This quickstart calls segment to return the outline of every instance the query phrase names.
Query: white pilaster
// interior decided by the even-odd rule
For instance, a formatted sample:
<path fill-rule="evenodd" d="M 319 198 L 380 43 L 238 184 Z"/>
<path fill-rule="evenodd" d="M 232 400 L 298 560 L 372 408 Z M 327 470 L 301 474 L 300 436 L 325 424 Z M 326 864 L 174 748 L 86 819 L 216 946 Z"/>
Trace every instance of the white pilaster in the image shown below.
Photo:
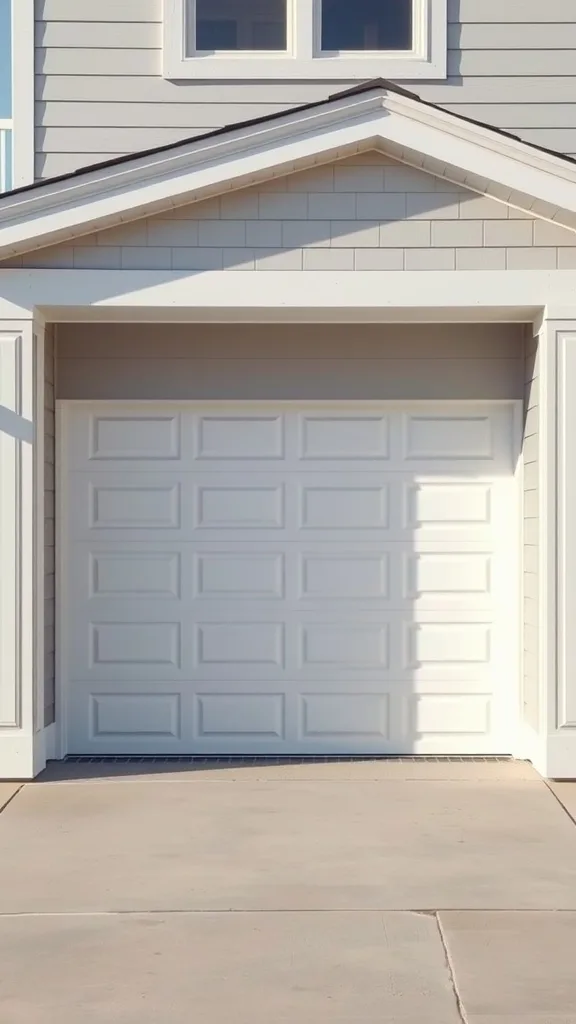
<path fill-rule="evenodd" d="M 535 765 L 543 775 L 553 778 L 576 778 L 576 308 L 572 319 L 544 319 L 539 336 L 540 349 L 539 360 L 541 379 L 539 533 L 539 659 L 540 681 L 540 732 L 534 758 Z"/>
<path fill-rule="evenodd" d="M 14 58 L 12 62 L 12 76 L 13 138 L 12 148 L 13 158 L 13 188 L 31 184 L 34 180 L 35 123 L 34 106 L 34 0 L 12 0 L 11 16 L 12 24 L 12 51 Z"/>
<path fill-rule="evenodd" d="M 0 707 L 0 778 L 33 778 L 45 765 L 40 711 L 42 703 L 43 660 L 39 641 L 43 631 L 43 541 L 40 530 L 43 525 L 43 326 L 31 320 L 0 321 Z"/>

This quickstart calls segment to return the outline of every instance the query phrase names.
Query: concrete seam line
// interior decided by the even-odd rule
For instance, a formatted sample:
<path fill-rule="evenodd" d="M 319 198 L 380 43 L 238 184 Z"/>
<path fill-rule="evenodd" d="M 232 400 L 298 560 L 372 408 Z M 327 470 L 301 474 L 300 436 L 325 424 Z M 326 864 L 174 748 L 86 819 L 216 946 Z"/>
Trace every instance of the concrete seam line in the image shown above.
<path fill-rule="evenodd" d="M 0 910 L 0 920 L 10 918 L 45 917 L 120 917 L 143 916 L 201 916 L 205 915 L 220 916 L 233 915 L 237 916 L 274 915 L 333 915 L 337 914 L 344 915 L 416 915 L 430 917 L 436 917 L 438 913 L 480 913 L 479 908 L 445 908 L 441 911 L 413 909 L 409 908 L 401 910 L 396 907 L 385 907 L 369 909 L 324 908 L 255 908 L 247 909 L 207 907 L 205 908 L 145 908 L 136 909 L 84 910 L 8 911 Z M 561 909 L 549 908 L 482 908 L 481 912 L 487 914 L 517 914 L 576 915 L 576 908 Z"/>
<path fill-rule="evenodd" d="M 434 914 L 437 927 L 444 953 L 446 965 L 455 999 L 459 1016 L 463 1024 L 468 1024 L 468 1019 L 460 994 L 458 990 L 453 962 L 449 951 L 447 942 L 438 913 Z"/>
<path fill-rule="evenodd" d="M 5 802 L 0 805 L 0 815 L 4 811 L 15 798 L 21 791 L 25 787 L 23 782 L 15 791 Z"/>
<path fill-rule="evenodd" d="M 562 801 L 558 795 L 551 787 L 547 779 L 543 779 L 544 783 L 556 801 L 574 825 L 576 825 L 576 819 L 568 809 Z"/>

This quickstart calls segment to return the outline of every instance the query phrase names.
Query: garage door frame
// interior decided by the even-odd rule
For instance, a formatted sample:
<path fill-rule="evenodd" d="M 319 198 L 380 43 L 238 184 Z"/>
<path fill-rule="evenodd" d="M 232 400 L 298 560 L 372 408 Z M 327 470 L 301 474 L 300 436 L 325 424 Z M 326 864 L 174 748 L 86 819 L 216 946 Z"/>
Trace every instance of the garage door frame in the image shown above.
<path fill-rule="evenodd" d="M 83 400 L 68 399 L 56 401 L 56 700 L 58 708 L 56 726 L 56 757 L 64 757 L 69 751 L 69 732 L 68 727 L 70 680 L 68 668 L 69 636 L 67 613 L 67 580 L 69 549 L 66 543 L 69 506 L 69 488 L 67 454 L 68 427 L 69 421 L 68 411 L 72 406 L 104 404 L 121 408 L 127 405 L 149 407 L 165 404 L 185 405 L 192 410 L 198 407 L 220 409 L 234 406 L 254 409 L 276 407 L 297 408 L 302 406 L 352 408 L 391 408 L 469 406 L 504 406 L 512 409 L 513 437 L 513 450 L 517 457 L 514 474 L 516 498 L 516 517 L 518 524 L 518 539 L 511 556 L 516 582 L 516 601 L 509 628 L 514 637 L 510 645 L 515 651 L 513 670 L 515 683 L 510 683 L 502 699 L 502 706 L 506 706 L 506 715 L 510 722 L 508 749 L 500 752 L 524 757 L 521 721 L 522 638 L 523 576 L 523 485 L 522 427 L 523 401 L 510 399 L 492 400 L 461 400 L 457 398 L 443 400 L 337 401 L 279 400 L 220 400 L 200 401 L 129 399 Z"/>

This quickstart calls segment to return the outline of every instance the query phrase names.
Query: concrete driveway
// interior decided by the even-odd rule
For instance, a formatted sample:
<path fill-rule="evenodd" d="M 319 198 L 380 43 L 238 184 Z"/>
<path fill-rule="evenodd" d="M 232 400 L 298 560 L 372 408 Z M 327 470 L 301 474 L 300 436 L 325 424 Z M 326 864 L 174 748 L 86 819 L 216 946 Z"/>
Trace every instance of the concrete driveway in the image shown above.
<path fill-rule="evenodd" d="M 0 1020 L 10 1024 L 207 1024 L 333 1024 L 576 1024 L 576 783 L 548 787 L 528 766 L 517 763 L 401 763 L 365 761 L 350 763 L 180 769 L 123 765 L 56 766 L 33 784 L 0 788 L 0 953 Z"/>

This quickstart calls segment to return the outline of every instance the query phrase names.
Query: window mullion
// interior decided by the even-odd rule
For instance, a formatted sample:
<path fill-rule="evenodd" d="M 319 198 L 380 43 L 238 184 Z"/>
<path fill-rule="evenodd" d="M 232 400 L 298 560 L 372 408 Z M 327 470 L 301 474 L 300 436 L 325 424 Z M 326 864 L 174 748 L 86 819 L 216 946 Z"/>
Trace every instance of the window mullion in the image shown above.
<path fill-rule="evenodd" d="M 196 37 L 196 0 L 184 0 L 182 12 L 182 28 L 184 39 L 185 50 L 188 55 L 195 54 L 197 50 Z"/>
<path fill-rule="evenodd" d="M 432 0 L 413 0 L 413 50 L 426 58 L 428 57 L 430 25 L 430 17 Z"/>
<path fill-rule="evenodd" d="M 316 22 L 319 12 L 320 0 L 289 0 L 291 8 L 290 12 L 292 28 L 292 53 L 298 60 L 311 60 L 314 56 L 316 27 Z"/>

